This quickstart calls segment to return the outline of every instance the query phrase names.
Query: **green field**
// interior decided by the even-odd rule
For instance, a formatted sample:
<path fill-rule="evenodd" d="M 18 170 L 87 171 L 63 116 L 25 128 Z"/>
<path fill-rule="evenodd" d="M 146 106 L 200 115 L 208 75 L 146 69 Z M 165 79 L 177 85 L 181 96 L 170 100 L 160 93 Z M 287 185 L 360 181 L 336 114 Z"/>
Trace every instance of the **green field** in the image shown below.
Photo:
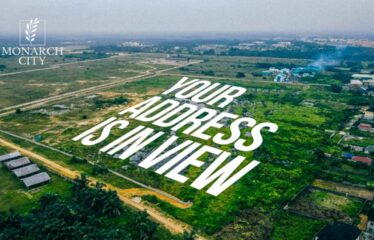
<path fill-rule="evenodd" d="M 41 196 L 48 193 L 57 193 L 64 198 L 70 198 L 70 189 L 73 184 L 64 180 L 60 177 L 56 175 L 49 172 L 49 174 L 52 178 L 51 183 L 38 188 L 36 190 L 28 191 L 24 185 L 14 176 L 12 172 L 6 169 L 4 165 L 0 164 L 0 182 L 2 183 L 2 187 L 0 189 L 0 212 L 4 212 L 12 209 L 19 213 L 23 213 L 35 207 L 37 203 Z M 0 146 L 0 153 L 1 155 L 10 151 L 10 150 Z"/>
<path fill-rule="evenodd" d="M 95 86 L 119 80 L 141 74 L 147 71 L 160 69 L 164 69 L 171 66 L 166 65 L 147 63 L 147 59 L 139 58 L 130 58 L 126 56 L 114 56 L 104 58 L 79 60 L 75 58 L 65 60 L 57 59 L 56 63 L 40 67 L 41 68 L 46 68 L 46 70 L 30 72 L 26 72 L 19 74 L 2 76 L 0 71 L 0 108 L 6 107 L 39 99 Z M 0 64 L 10 65 L 8 69 L 17 64 L 7 59 L 0 58 Z M 26 71 L 30 69 L 26 68 L 22 68 L 18 67 L 11 72 L 20 71 Z M 57 68 L 47 69 L 54 66 Z"/>
<path fill-rule="evenodd" d="M 79 143 L 73 142 L 72 138 L 87 129 L 128 107 L 160 93 L 174 84 L 180 77 L 167 74 L 140 80 L 97 92 L 93 98 L 81 97 L 71 100 L 63 100 L 58 103 L 68 107 L 67 112 L 60 112 L 52 106 L 44 106 L 38 109 L 16 113 L 0 118 L 1 129 L 32 139 L 37 136 L 42 143 L 93 161 L 99 161 L 101 165 L 119 172 L 134 179 L 167 192 L 185 201 L 193 201 L 193 207 L 186 209 L 178 209 L 167 203 L 151 197 L 144 197 L 147 201 L 175 217 L 191 225 L 199 231 L 214 236 L 224 236 L 225 230 L 231 229 L 233 235 L 240 233 L 234 225 L 245 210 L 257 209 L 251 213 L 245 212 L 250 217 L 260 216 L 269 223 L 272 239 L 310 239 L 322 226 L 324 222 L 286 214 L 280 211 L 289 200 L 317 176 L 321 176 L 327 179 L 347 180 L 353 183 L 367 183 L 369 169 L 361 169 L 339 159 L 342 151 L 324 130 L 341 130 L 353 115 L 357 113 L 361 103 L 356 101 L 368 101 L 365 97 L 347 91 L 335 92 L 328 86 L 300 84 L 275 84 L 270 78 L 254 77 L 250 75 L 261 70 L 255 62 L 265 62 L 278 63 L 280 59 L 248 58 L 224 58 L 212 57 L 200 64 L 188 66 L 188 71 L 181 69 L 171 71 L 176 74 L 202 75 L 203 80 L 206 72 L 212 70 L 215 78 L 209 81 L 245 87 L 247 91 L 236 103 L 224 109 L 224 111 L 253 117 L 258 122 L 269 121 L 277 124 L 279 128 L 275 134 L 264 133 L 264 144 L 253 152 L 245 153 L 245 164 L 254 159 L 259 160 L 261 164 L 216 198 L 188 186 L 194 178 L 200 174 L 203 169 L 189 168 L 185 175 L 191 179 L 184 184 L 177 183 L 155 173 L 132 165 L 129 160 L 121 161 L 105 155 L 96 154 L 100 148 L 123 133 L 117 130 L 113 131 L 113 135 L 103 143 L 92 147 L 84 147 Z M 2 134 L 2 136 L 33 151 L 54 159 L 61 164 L 92 174 L 92 166 L 85 164 L 73 164 L 65 157 L 23 141 Z M 125 60 L 116 64 L 114 59 L 105 61 L 112 61 L 113 68 L 102 62 L 97 62 L 98 66 L 90 66 L 96 71 L 89 71 L 88 78 L 97 83 L 104 76 L 120 75 L 118 65 L 126 66 Z M 133 185 L 110 174 L 102 174 L 97 177 L 118 186 L 126 188 Z M 183 135 L 181 130 L 176 133 L 183 140 L 188 139 L 230 151 L 234 146 L 217 146 L 211 141 L 205 141 L 189 136 Z M 357 214 L 357 204 L 333 205 L 352 217 Z M 315 196 L 315 201 L 322 206 L 335 201 Z M 239 66 L 245 74 L 246 78 L 234 79 Z M 148 126 L 146 123 L 130 120 L 129 130 L 140 124 Z M 285 64 L 306 64 L 307 60 L 289 60 Z M 159 144 L 165 138 L 161 138 L 146 147 L 150 150 Z M 72 79 L 81 79 L 81 72 L 77 70 L 74 74 L 80 76 Z M 323 153 L 332 154 L 331 158 L 324 157 Z M 258 226 L 248 231 L 260 231 Z M 214 134 L 215 130 L 209 130 L 208 134 Z M 227 126 L 221 131 L 228 132 Z M 69 88 L 75 84 L 73 80 Z M 312 105 L 304 103 L 312 101 Z M 158 130 L 154 125 L 148 125 Z"/>

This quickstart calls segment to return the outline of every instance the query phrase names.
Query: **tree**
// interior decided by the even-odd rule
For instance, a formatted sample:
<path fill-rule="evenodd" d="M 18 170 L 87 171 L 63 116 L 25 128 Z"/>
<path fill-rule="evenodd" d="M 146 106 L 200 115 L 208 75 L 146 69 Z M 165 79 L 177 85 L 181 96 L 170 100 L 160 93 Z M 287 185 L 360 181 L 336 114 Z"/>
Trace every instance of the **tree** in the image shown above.
<path fill-rule="evenodd" d="M 17 108 L 15 112 L 17 114 L 19 114 L 23 111 L 19 108 Z"/>
<path fill-rule="evenodd" d="M 138 232 L 136 237 L 138 237 L 135 239 L 144 240 L 152 240 L 156 239 L 155 232 L 157 228 L 157 224 L 156 224 L 148 219 L 148 215 L 146 211 L 142 211 L 144 212 L 137 213 L 136 215 L 134 228 L 137 229 Z"/>
<path fill-rule="evenodd" d="M 339 93 L 342 91 L 342 85 L 340 84 L 332 84 L 330 89 L 331 89 L 332 92 Z"/>
<path fill-rule="evenodd" d="M 236 77 L 237 78 L 244 78 L 245 76 L 246 75 L 242 72 L 237 72 Z"/>
<path fill-rule="evenodd" d="M 182 239 L 185 240 L 195 240 L 196 236 L 195 232 L 193 231 L 188 231 L 190 232 L 185 231 L 184 233 L 183 231 Z"/>
<path fill-rule="evenodd" d="M 87 160 L 79 157 L 73 156 L 72 157 L 70 160 L 70 163 L 76 164 L 75 163 L 77 164 L 82 163 L 87 163 Z"/>

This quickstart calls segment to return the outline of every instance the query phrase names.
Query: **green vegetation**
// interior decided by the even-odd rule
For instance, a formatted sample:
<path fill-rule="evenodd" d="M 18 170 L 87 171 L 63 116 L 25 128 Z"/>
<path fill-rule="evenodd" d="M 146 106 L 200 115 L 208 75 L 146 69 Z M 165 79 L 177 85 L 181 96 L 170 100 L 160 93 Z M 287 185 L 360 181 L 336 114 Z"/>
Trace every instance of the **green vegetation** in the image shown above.
<path fill-rule="evenodd" d="M 292 240 L 308 240 L 313 239 L 314 235 L 327 223 L 319 220 L 315 220 L 283 212 L 284 213 L 279 213 L 274 222 L 275 222 L 274 230 L 270 239 L 273 240 L 285 240 L 283 239 Z"/>
<path fill-rule="evenodd" d="M 49 173 L 52 179 L 50 183 L 39 188 L 35 191 L 27 191 L 22 183 L 8 170 L 0 163 L 0 181 L 2 185 L 0 189 L 0 212 L 7 211 L 13 209 L 20 213 L 23 213 L 35 207 L 40 198 L 44 195 L 53 192 L 58 194 L 64 199 L 71 197 L 70 189 L 72 185 L 70 182 L 65 181 L 60 177 L 51 173 Z M 0 146 L 0 155 L 10 151 Z"/>
<path fill-rule="evenodd" d="M 26 214 L 20 215 L 12 211 L 0 215 L 0 237 L 3 239 L 33 239 L 37 238 L 58 239 L 140 239 L 144 240 L 153 239 L 157 239 L 157 224 L 149 220 L 147 212 L 136 212 L 124 206 L 114 191 L 107 191 L 102 189 L 103 185 L 99 183 L 93 188 L 87 187 L 87 183 L 84 176 L 72 187 L 72 198 L 67 200 L 62 198 L 56 194 L 48 194 L 44 195 L 40 198 L 38 206 Z"/>
<path fill-rule="evenodd" d="M 303 78 L 304 84 L 275 84 L 272 76 L 261 76 L 260 72 L 273 66 L 278 68 L 304 66 L 312 60 L 266 57 L 204 56 L 202 63 L 173 69 L 170 73 L 186 76 L 199 75 L 213 82 L 245 87 L 248 91 L 236 102 L 222 111 L 255 118 L 258 123 L 266 121 L 275 123 L 280 127 L 275 134 L 264 133 L 264 144 L 253 152 L 243 154 L 246 159 L 243 165 L 254 159 L 259 160 L 261 164 L 217 198 L 188 186 L 194 178 L 201 173 L 202 169 L 191 167 L 184 173 L 190 179 L 183 185 L 157 174 L 152 170 L 145 170 L 134 165 L 128 160 L 121 161 L 105 154 L 98 154 L 98 149 L 124 133 L 116 128 L 111 137 L 101 144 L 90 147 L 83 147 L 79 142 L 75 142 L 71 139 L 99 122 L 112 116 L 131 105 L 158 94 L 174 84 L 182 76 L 160 75 L 124 84 L 98 93 L 92 98 L 83 97 L 61 101 L 59 104 L 70 106 L 69 111 L 54 115 L 35 111 L 22 111 L 0 118 L 1 128 L 28 138 L 41 135 L 41 142 L 72 154 L 74 159 L 31 143 L 1 134 L 5 138 L 70 168 L 92 175 L 103 181 L 124 188 L 134 187 L 134 185 L 109 173 L 109 168 L 136 180 L 167 192 L 185 201 L 193 201 L 192 207 L 187 209 L 178 209 L 168 203 L 151 196 L 144 196 L 143 199 L 175 217 L 191 225 L 196 229 L 220 239 L 228 239 L 233 236 L 239 239 L 245 234 L 261 239 L 281 240 L 286 239 L 310 239 L 325 224 L 326 216 L 319 213 L 329 209 L 336 215 L 337 219 L 346 217 L 355 220 L 362 205 L 362 201 L 330 193 L 315 191 L 303 198 L 317 208 L 316 212 L 321 220 L 315 220 L 288 213 L 281 208 L 315 178 L 365 185 L 372 181 L 372 169 L 365 165 L 343 160 L 341 156 L 343 150 L 337 143 L 341 137 L 338 133 L 333 137 L 325 130 L 343 131 L 352 117 L 359 112 L 361 107 L 370 103 L 372 99 L 359 93 L 345 91 L 342 86 L 349 81 L 353 68 L 366 67 L 351 63 L 343 62 L 341 67 L 347 69 L 328 68 L 314 78 Z M 27 88 L 32 93 L 30 99 L 35 99 L 52 94 L 54 84 L 68 81 L 67 86 L 63 86 L 59 93 L 94 85 L 114 79 L 109 77 L 125 77 L 150 68 L 139 62 L 145 60 L 145 55 L 139 53 L 135 62 L 125 58 L 112 59 L 63 67 L 50 73 L 26 74 L 20 77 L 40 81 L 48 87 L 41 86 L 40 91 L 35 88 Z M 373 143 L 371 135 L 363 134 L 354 129 L 349 132 L 366 137 L 362 140 L 350 140 L 346 143 L 365 146 Z M 125 221 L 122 216 L 112 216 L 99 224 L 106 232 L 107 221 L 118 227 L 119 222 Z M 181 130 L 176 133 L 181 141 L 188 139 L 217 147 L 211 140 L 205 141 L 182 134 Z M 7 101 L 24 102 L 26 87 L 20 90 L 20 99 L 12 99 L 7 95 L 3 95 Z M 73 210 L 76 201 L 62 198 L 55 203 L 66 205 Z M 157 130 L 161 129 L 142 122 L 131 120 L 128 129 L 141 125 L 150 126 Z M 149 152 L 164 139 L 160 138 L 146 147 Z M 159 230 L 157 235 L 164 234 L 163 239 L 171 239 L 167 232 Z M 229 145 L 219 148 L 232 152 L 233 146 Z M 42 106 L 46 111 L 53 112 L 53 106 Z M 155 64 L 150 65 L 159 69 L 166 67 Z M 229 129 L 225 127 L 219 130 L 226 134 Z M 18 77 L 13 77 L 9 82 L 18 82 Z M 161 55 L 154 53 L 146 56 L 156 57 Z M 211 135 L 215 133 L 213 129 L 206 132 Z M 62 72 L 69 72 L 63 77 L 59 76 Z M 92 166 L 86 160 L 98 163 Z M 191 236 L 178 236 L 190 240 Z M 210 161 L 205 155 L 201 160 Z M 86 82 L 78 82 L 82 79 L 90 79 Z M 260 219 L 256 223 L 251 219 Z M 132 232 L 126 232 L 131 238 Z M 101 191 L 99 186 L 95 191 Z M 4 106 L 11 104 L 4 102 Z"/>

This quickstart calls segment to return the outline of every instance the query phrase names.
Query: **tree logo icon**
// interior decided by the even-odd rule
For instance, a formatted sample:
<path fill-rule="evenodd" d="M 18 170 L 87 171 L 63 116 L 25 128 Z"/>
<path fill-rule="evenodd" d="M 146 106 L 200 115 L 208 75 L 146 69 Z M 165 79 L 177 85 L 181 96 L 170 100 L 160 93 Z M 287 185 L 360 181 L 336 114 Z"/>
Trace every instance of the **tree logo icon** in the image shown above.
<path fill-rule="evenodd" d="M 41 20 L 37 18 L 32 18 L 34 19 L 26 20 L 21 20 L 19 24 L 20 31 L 19 42 L 20 46 L 45 46 L 46 44 L 46 27 L 45 20 Z"/>
<path fill-rule="evenodd" d="M 26 25 L 25 33 L 26 35 L 25 37 L 28 42 L 29 40 L 29 42 L 31 46 L 33 41 L 34 43 L 36 35 L 38 28 L 38 24 L 41 22 L 37 19 L 39 18 L 34 18 L 36 19 L 31 19 Z"/>

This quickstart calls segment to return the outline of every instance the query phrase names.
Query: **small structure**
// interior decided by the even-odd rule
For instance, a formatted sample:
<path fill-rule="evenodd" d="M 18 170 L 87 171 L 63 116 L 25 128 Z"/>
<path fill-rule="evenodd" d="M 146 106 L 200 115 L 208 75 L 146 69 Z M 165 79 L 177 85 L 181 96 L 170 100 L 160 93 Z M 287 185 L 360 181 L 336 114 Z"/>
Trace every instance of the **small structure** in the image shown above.
<path fill-rule="evenodd" d="M 361 146 L 351 145 L 349 146 L 352 151 L 361 152 L 365 151 L 364 150 L 364 147 Z"/>
<path fill-rule="evenodd" d="M 45 172 L 41 172 L 41 173 L 36 174 L 26 178 L 23 178 L 22 180 L 25 185 L 28 189 L 39 186 L 46 183 L 50 182 L 51 179 L 49 175 Z"/>
<path fill-rule="evenodd" d="M 365 148 L 365 153 L 369 154 L 374 153 L 374 145 L 370 145 L 366 147 Z"/>
<path fill-rule="evenodd" d="M 350 81 L 349 87 L 353 89 L 357 89 L 362 87 L 363 85 L 363 83 L 359 80 L 354 79 Z"/>
<path fill-rule="evenodd" d="M 16 169 L 12 171 L 18 178 L 22 178 L 27 177 L 40 171 L 39 167 L 35 164 L 33 164 L 19 168 Z"/>
<path fill-rule="evenodd" d="M 353 73 L 352 78 L 360 80 L 371 80 L 373 79 L 373 75 L 365 74 L 354 74 Z"/>
<path fill-rule="evenodd" d="M 274 79 L 274 82 L 285 82 L 287 79 L 287 75 L 283 74 L 284 73 L 280 73 L 276 75 Z"/>
<path fill-rule="evenodd" d="M 4 155 L 0 156 L 0 162 L 3 162 L 6 167 L 13 172 L 16 177 L 23 182 L 28 189 L 50 182 L 51 178 L 46 172 L 41 172 L 37 164 L 31 164 L 31 161 L 27 157 L 23 157 L 19 152 L 14 152 Z"/>
<path fill-rule="evenodd" d="M 366 164 L 370 166 L 372 163 L 372 159 L 368 157 L 357 156 L 353 156 L 351 159 L 352 161 L 359 162 Z"/>
<path fill-rule="evenodd" d="M 5 166 L 10 170 L 24 166 L 31 163 L 29 159 L 27 157 L 23 157 L 21 158 L 15 159 L 8 162 L 5 162 Z"/>
<path fill-rule="evenodd" d="M 4 162 L 17 158 L 21 157 L 21 154 L 17 151 L 18 152 L 14 152 L 0 156 L 0 162 Z"/>
<path fill-rule="evenodd" d="M 371 131 L 371 125 L 369 124 L 364 123 L 360 123 L 358 126 L 359 130 L 364 131 Z"/>
<path fill-rule="evenodd" d="M 315 237 L 315 240 L 358 240 L 361 232 L 356 226 L 350 225 L 345 223 L 335 222 L 333 224 L 329 224 L 324 227 Z"/>
<path fill-rule="evenodd" d="M 343 153 L 342 156 L 347 159 L 351 159 L 354 155 L 350 153 Z"/>
<path fill-rule="evenodd" d="M 368 120 L 374 120 L 374 112 L 369 111 L 365 111 L 363 117 L 363 119 Z"/>
<path fill-rule="evenodd" d="M 361 233 L 360 240 L 373 240 L 374 238 L 374 209 L 372 208 L 371 208 L 368 213 L 368 219 L 365 231 Z"/>

